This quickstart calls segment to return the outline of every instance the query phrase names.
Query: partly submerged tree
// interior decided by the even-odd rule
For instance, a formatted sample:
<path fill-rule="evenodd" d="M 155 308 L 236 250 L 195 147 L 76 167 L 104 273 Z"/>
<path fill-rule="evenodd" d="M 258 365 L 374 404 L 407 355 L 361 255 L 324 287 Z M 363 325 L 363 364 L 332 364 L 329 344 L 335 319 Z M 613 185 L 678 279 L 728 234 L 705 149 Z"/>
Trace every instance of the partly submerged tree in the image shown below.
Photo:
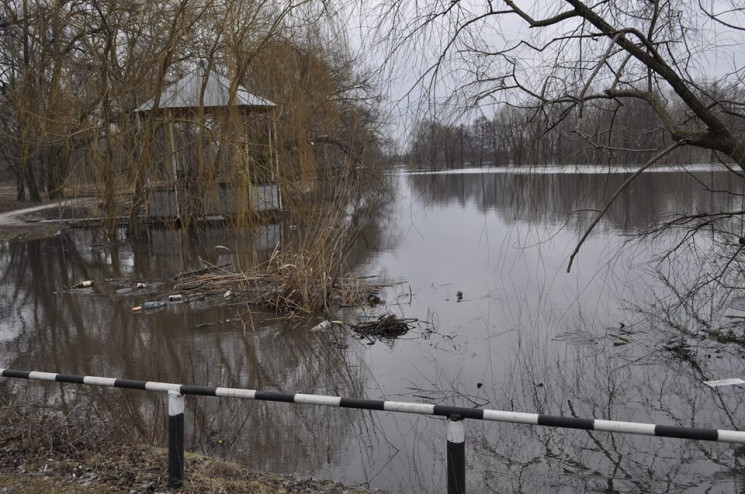
<path fill-rule="evenodd" d="M 536 2 L 507 0 L 466 1 L 458 0 L 411 4 L 393 0 L 375 4 L 374 15 L 387 19 L 378 28 L 390 45 L 388 61 L 392 68 L 405 59 L 407 72 L 412 72 L 412 51 L 419 54 L 418 79 L 410 93 L 420 89 L 440 109 L 442 104 L 466 110 L 501 103 L 527 108 L 551 130 L 572 115 L 577 121 L 573 132 L 613 153 L 604 138 L 618 123 L 613 115 L 628 106 L 640 102 L 655 113 L 658 127 L 648 130 L 660 134 L 656 153 L 610 197 L 608 207 L 637 175 L 679 147 L 692 146 L 706 149 L 730 169 L 733 182 L 741 183 L 745 173 L 745 71 L 742 48 L 745 44 L 745 6 L 735 0 L 699 0 L 692 2 L 665 0 L 635 0 L 584 2 L 579 0 L 549 0 Z M 720 226 L 744 215 L 742 211 L 715 211 L 679 218 L 667 226 L 684 226 L 687 239 L 705 227 Z M 605 127 L 588 129 L 582 126 L 591 107 L 611 113 Z M 596 222 L 589 227 L 571 257 L 568 268 Z M 737 245 L 738 235 L 729 230 L 728 240 Z M 734 194 L 734 188 L 722 193 Z"/>

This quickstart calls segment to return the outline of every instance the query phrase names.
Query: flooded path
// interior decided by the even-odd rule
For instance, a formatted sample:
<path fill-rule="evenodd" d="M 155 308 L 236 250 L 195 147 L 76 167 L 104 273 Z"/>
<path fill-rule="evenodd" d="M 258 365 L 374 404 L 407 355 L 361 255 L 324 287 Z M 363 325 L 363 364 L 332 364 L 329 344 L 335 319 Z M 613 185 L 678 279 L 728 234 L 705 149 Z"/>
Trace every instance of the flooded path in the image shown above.
<path fill-rule="evenodd" d="M 571 273 L 566 273 L 568 257 L 594 213 L 626 177 L 622 174 L 488 173 L 482 172 L 396 174 L 397 199 L 378 212 L 351 255 L 351 268 L 386 285 L 380 294 L 385 303 L 363 309 L 371 318 L 386 312 L 424 322 L 396 341 L 370 341 L 351 333 L 311 332 L 319 319 L 294 327 L 225 299 L 170 305 L 154 313 L 132 313 L 132 305 L 147 300 L 149 284 L 207 264 L 253 265 L 293 238 L 289 225 L 271 225 L 237 238 L 216 230 L 191 233 L 152 230 L 135 245 L 122 236 L 111 245 L 92 231 L 76 230 L 52 239 L 0 245 L 0 367 L 261 389 L 437 403 L 572 416 L 721 428 L 740 428 L 745 405 L 738 387 L 710 389 L 703 380 L 744 376 L 742 346 L 711 340 L 695 317 L 669 312 L 670 275 L 658 257 L 674 239 L 663 236 L 636 241 L 633 235 L 655 218 L 674 212 L 722 209 L 733 206 L 700 186 L 718 179 L 717 173 L 700 171 L 693 175 L 672 171 L 644 175 L 613 207 L 578 256 Z M 439 418 L 190 397 L 187 401 L 188 450 L 232 458 L 257 469 L 314 476 L 402 492 L 440 492 L 444 487 L 445 423 Z M 742 488 L 744 451 L 735 446 L 502 424 L 467 422 L 468 488 L 474 492 L 681 491 L 705 490 L 730 492 Z M 20 401 L 57 402 L 68 408 L 82 401 L 122 412 L 143 437 L 161 437 L 165 431 L 163 399 L 121 390 L 92 390 L 48 384 L 2 381 L 0 389 Z M 719 321 L 714 296 L 696 307 L 710 307 L 708 321 Z M 89 278 L 97 282 L 91 289 L 64 289 Z M 142 294 L 128 292 L 138 281 L 147 285 Z"/>

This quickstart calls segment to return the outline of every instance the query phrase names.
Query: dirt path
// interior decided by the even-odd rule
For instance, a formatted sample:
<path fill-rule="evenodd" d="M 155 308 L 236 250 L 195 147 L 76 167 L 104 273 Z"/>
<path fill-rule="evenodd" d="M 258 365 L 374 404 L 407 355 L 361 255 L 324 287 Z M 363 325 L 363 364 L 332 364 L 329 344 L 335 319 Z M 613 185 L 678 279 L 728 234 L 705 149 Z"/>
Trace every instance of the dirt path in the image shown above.
<path fill-rule="evenodd" d="M 61 208 L 66 209 L 82 206 L 88 206 L 96 200 L 92 197 L 82 197 L 57 201 L 48 201 L 36 204 L 25 201 L 18 201 L 8 193 L 8 187 L 0 186 L 0 241 L 17 239 L 26 240 L 36 238 L 53 236 L 65 226 L 56 222 L 41 221 L 45 218 L 54 217 L 54 212 Z"/>
<path fill-rule="evenodd" d="M 59 207 L 60 203 L 55 202 L 51 203 L 41 204 L 36 206 L 2 212 L 0 212 L 0 228 L 7 227 L 19 227 L 28 226 L 39 221 L 40 220 L 28 220 L 23 218 L 24 215 L 40 211 Z M 67 201 L 69 205 L 73 205 L 82 201 L 87 198 Z"/>

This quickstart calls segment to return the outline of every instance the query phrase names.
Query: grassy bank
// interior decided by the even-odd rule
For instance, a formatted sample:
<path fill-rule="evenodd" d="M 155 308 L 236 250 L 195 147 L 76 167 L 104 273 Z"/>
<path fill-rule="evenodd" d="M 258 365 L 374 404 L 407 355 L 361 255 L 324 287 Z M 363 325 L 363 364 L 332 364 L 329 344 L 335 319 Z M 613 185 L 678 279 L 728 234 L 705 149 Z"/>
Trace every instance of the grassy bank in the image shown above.
<path fill-rule="evenodd" d="M 130 442 L 126 434 L 111 432 L 98 420 L 80 413 L 64 415 L 45 408 L 19 407 L 4 403 L 0 408 L 0 492 L 9 493 L 145 493 L 167 491 L 167 449 Z M 299 477 L 253 472 L 237 464 L 222 460 L 186 453 L 184 493 L 338 493 L 361 494 L 373 492 L 366 489 L 346 486 L 332 482 Z"/>

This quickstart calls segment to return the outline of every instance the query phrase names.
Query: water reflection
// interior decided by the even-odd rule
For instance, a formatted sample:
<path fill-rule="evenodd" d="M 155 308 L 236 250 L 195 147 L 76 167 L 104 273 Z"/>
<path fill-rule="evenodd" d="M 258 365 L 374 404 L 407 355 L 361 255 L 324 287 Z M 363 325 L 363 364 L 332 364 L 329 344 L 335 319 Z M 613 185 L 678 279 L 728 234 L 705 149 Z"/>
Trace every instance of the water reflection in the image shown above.
<path fill-rule="evenodd" d="M 362 395 L 366 377 L 346 361 L 351 351 L 344 352 L 323 333 L 311 333 L 306 330 L 291 331 L 271 315 L 248 311 L 246 307 L 226 303 L 215 306 L 177 304 L 152 314 L 132 313 L 131 308 L 140 298 L 113 297 L 112 283 L 121 279 L 154 280 L 209 262 L 217 265 L 226 261 L 248 266 L 271 253 L 275 246 L 262 239 L 246 248 L 239 243 L 246 240 L 217 231 L 189 235 L 178 232 L 153 230 L 145 245 L 130 246 L 123 237 L 112 245 L 101 243 L 94 232 L 76 231 L 43 241 L 5 244 L 0 254 L 1 294 L 5 313 L 0 328 L 0 352 L 3 367 L 54 370 L 62 372 L 263 389 L 303 390 L 308 393 Z M 200 452 L 237 456 L 253 466 L 278 471 L 314 472 L 344 449 L 339 446 L 360 416 L 348 414 L 330 416 L 328 409 L 200 399 L 189 402 L 189 448 Z M 90 389 L 52 384 L 34 385 L 4 381 L 0 385 L 29 400 L 71 406 L 81 399 L 88 400 L 120 420 L 124 418 L 145 440 L 163 436 L 164 399 L 131 391 Z M 97 281 L 91 290 L 65 290 L 83 278 Z M 213 248 L 217 245 L 232 246 L 231 251 Z M 224 321 L 220 325 L 199 326 L 213 321 Z"/>
<path fill-rule="evenodd" d="M 414 194 L 426 203 L 435 205 L 456 204 L 462 207 L 469 203 L 474 203 L 481 213 L 496 212 L 505 223 L 568 224 L 581 227 L 599 211 L 603 209 L 609 199 L 632 173 L 535 174 L 480 173 L 448 174 L 414 174 L 407 177 Z M 612 206 L 606 215 L 604 224 L 626 232 L 647 227 L 651 221 L 672 213 L 687 213 L 703 211 L 721 211 L 739 209 L 744 184 L 742 180 L 732 181 L 733 174 L 719 171 L 689 173 L 650 173 L 639 175 Z M 731 193 L 711 193 L 729 189 Z"/>
<path fill-rule="evenodd" d="M 672 212 L 725 209 L 739 197 L 708 193 L 697 181 L 739 188 L 718 174 L 669 174 L 645 175 L 613 208 L 602 227 L 587 243 L 572 274 L 565 274 L 567 258 L 588 215 L 568 213 L 598 209 L 626 176 L 470 174 L 400 176 L 398 197 L 378 207 L 350 257 L 349 269 L 406 282 L 383 287 L 388 312 L 434 322 L 436 331 L 425 338 L 405 338 L 392 345 L 367 345 L 347 333 L 343 346 L 329 333 L 307 331 L 317 320 L 293 329 L 267 315 L 234 305 L 175 305 L 154 314 L 132 314 L 130 297 L 113 296 L 120 280 L 158 280 L 205 263 L 249 266 L 266 258 L 278 243 L 291 242 L 298 232 L 276 224 L 260 234 L 232 236 L 218 230 L 192 232 L 144 231 L 136 243 L 121 235 L 111 244 L 93 232 L 75 231 L 53 239 L 0 246 L 0 366 L 226 386 L 422 401 L 520 411 L 737 429 L 744 405 L 737 388 L 707 388 L 702 380 L 743 376 L 743 347 L 702 337 L 691 321 L 671 317 L 657 303 L 665 288 L 650 265 L 667 239 L 641 240 L 630 249 L 623 234 L 639 230 L 653 218 Z M 433 418 L 281 404 L 193 398 L 187 399 L 189 449 L 234 458 L 256 469 L 312 475 L 404 492 L 439 492 L 444 484 L 445 421 Z M 677 492 L 688 490 L 734 491 L 742 487 L 742 449 L 732 445 L 468 422 L 469 489 L 478 492 Z M 143 438 L 163 439 L 164 400 L 137 392 L 3 381 L 0 386 L 19 399 L 72 406 L 80 398 L 124 414 Z M 83 279 L 110 280 L 87 291 L 59 291 Z M 684 347 L 672 350 L 683 334 L 677 325 L 688 331 Z M 373 317 L 384 309 L 366 309 Z"/>

